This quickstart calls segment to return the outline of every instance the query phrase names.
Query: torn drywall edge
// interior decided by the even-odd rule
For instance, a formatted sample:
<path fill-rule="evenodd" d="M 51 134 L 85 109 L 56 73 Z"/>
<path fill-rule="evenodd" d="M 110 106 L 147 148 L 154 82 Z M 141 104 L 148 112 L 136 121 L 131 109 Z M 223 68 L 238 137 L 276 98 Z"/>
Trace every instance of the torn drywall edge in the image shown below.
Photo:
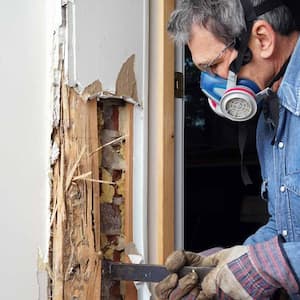
<path fill-rule="evenodd" d="M 115 99 L 116 100 L 120 100 L 131 104 L 136 105 L 141 108 L 142 108 L 141 102 L 139 101 L 137 93 L 137 87 L 135 74 L 134 69 L 134 65 L 135 55 L 133 54 L 124 62 L 117 76 L 115 91 L 115 93 L 111 91 L 106 90 L 102 90 L 98 92 L 88 88 L 90 85 L 89 85 L 84 89 L 88 89 L 88 92 L 83 91 L 83 88 L 79 82 L 76 82 L 74 85 L 75 90 L 86 100 L 90 100 L 96 98 L 100 101 L 111 100 Z M 98 79 L 94 82 L 100 82 Z"/>
<path fill-rule="evenodd" d="M 98 91 L 89 88 L 90 84 L 83 92 L 82 86 L 77 82 L 75 85 L 75 89 L 82 95 L 84 99 L 89 100 L 96 98 L 99 101 L 111 100 L 115 99 L 116 100 L 120 100 L 137 106 L 142 108 L 141 104 L 138 99 L 136 81 L 134 69 L 134 63 L 135 55 L 133 54 L 123 63 L 117 77 L 116 84 L 116 91 L 115 93 L 108 91 L 102 90 L 102 88 Z M 97 82 L 101 83 L 97 79 L 92 85 Z M 87 88 L 89 92 L 84 92 Z"/>
<path fill-rule="evenodd" d="M 135 55 L 133 54 L 124 62 L 118 75 L 116 82 L 116 95 L 121 96 L 126 96 L 130 98 L 134 99 L 137 101 L 138 97 L 137 92 L 137 87 L 135 75 L 134 68 Z"/>

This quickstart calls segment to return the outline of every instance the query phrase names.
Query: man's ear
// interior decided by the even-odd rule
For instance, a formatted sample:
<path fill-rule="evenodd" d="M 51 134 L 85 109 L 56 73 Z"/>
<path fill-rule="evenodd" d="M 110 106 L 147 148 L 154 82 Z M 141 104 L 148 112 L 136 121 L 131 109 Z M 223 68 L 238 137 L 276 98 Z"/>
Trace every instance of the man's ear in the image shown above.
<path fill-rule="evenodd" d="M 273 53 L 275 49 L 276 37 L 275 31 L 273 29 L 271 25 L 267 22 L 263 20 L 258 20 L 256 21 L 255 21 L 252 28 L 251 43 L 253 47 L 255 47 L 262 59 L 263 58 L 269 58 Z"/>

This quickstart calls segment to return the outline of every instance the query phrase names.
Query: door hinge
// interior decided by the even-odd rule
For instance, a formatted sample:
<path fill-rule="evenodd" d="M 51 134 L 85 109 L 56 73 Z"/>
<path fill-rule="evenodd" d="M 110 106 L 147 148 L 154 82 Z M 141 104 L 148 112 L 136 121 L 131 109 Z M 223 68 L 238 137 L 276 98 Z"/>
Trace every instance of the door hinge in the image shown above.
<path fill-rule="evenodd" d="M 183 98 L 183 73 L 179 72 L 175 72 L 174 81 L 175 79 L 174 86 L 174 94 L 175 98 Z"/>

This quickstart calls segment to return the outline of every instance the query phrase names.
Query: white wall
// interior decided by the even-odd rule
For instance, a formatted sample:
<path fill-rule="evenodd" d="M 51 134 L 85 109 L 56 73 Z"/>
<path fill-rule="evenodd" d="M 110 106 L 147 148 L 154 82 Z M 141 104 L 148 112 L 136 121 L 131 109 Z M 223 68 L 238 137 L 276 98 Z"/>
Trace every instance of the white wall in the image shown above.
<path fill-rule="evenodd" d="M 1 299 L 11 300 L 26 299 L 46 299 L 45 294 L 39 294 L 37 271 L 37 261 L 38 247 L 47 255 L 48 186 L 47 175 L 50 107 L 49 109 L 49 67 L 50 61 L 49 48 L 50 18 L 54 1 L 50 1 L 30 0 L 18 0 L 14 1 L 0 1 L 0 34 L 1 38 L 0 55 L 0 83 L 1 89 L 0 132 L 1 141 L 0 156 L 0 188 L 1 198 L 0 221 L 0 230 L 1 244 L 0 248 L 1 266 L 0 270 L 1 292 Z"/>
<path fill-rule="evenodd" d="M 138 87 L 138 94 L 139 98 L 143 98 L 143 86 L 144 70 L 149 61 L 145 61 L 144 52 L 144 24 L 145 18 L 144 11 L 148 1 L 142 0 L 75 0 L 75 7 L 76 47 L 76 58 L 77 80 L 83 87 L 97 79 L 101 81 L 105 90 L 109 90 L 114 92 L 116 79 L 122 65 L 132 54 L 135 54 L 135 70 Z"/>

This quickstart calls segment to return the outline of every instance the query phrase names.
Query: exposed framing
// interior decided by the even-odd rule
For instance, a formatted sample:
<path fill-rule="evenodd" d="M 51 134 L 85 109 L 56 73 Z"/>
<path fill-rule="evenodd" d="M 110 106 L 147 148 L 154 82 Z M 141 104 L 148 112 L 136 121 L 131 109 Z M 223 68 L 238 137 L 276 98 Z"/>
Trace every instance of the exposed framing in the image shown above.
<path fill-rule="evenodd" d="M 118 171 L 126 172 L 119 179 L 103 180 L 99 179 L 99 168 L 104 154 L 101 150 L 113 141 L 99 147 L 104 111 L 100 110 L 95 96 L 88 100 L 85 91 L 80 95 L 72 88 L 62 83 L 61 94 L 61 119 L 58 127 L 54 129 L 52 136 L 53 141 L 59 148 L 59 155 L 53 165 L 52 190 L 52 212 L 51 225 L 52 233 L 50 262 L 53 271 L 51 281 L 51 298 L 56 300 L 73 299 L 88 299 L 93 300 L 100 299 L 110 299 L 110 286 L 105 287 L 105 293 L 101 294 L 101 260 L 103 256 L 108 259 L 126 261 L 123 243 L 106 245 L 103 254 L 100 243 L 100 207 L 101 199 L 99 185 L 114 185 L 114 189 L 119 189 L 120 196 L 124 197 L 124 205 L 120 204 L 119 209 L 124 211 L 124 216 L 119 215 L 121 228 L 112 227 L 112 231 L 106 232 L 117 240 L 124 234 L 126 243 L 131 243 L 133 238 L 132 229 L 132 194 L 133 110 L 133 104 L 125 104 L 121 101 L 112 99 L 113 110 L 118 112 L 118 118 L 113 117 L 107 126 L 115 125 L 123 138 L 119 145 L 124 154 L 119 156 L 121 169 Z M 133 300 L 137 298 L 136 288 L 132 282 L 121 282 L 120 286 L 125 299 Z M 91 92 L 102 87 L 96 81 L 85 90 Z M 105 106 L 111 107 L 111 100 L 107 99 Z M 121 167 L 122 155 L 126 166 Z M 114 156 L 113 161 L 118 164 L 118 159 Z M 106 233 L 101 231 L 101 236 L 104 237 Z M 117 144 L 117 138 L 113 144 Z M 108 151 L 116 151 L 112 149 Z"/>
<path fill-rule="evenodd" d="M 75 298 L 82 299 L 100 299 L 101 289 L 100 217 L 100 211 L 98 155 L 90 155 L 98 146 L 97 113 L 97 105 L 96 100 L 85 102 L 74 90 L 63 83 L 61 87 L 61 117 L 59 126 L 53 130 L 52 139 L 59 149 L 59 155 L 52 168 L 53 175 L 52 180 L 52 206 L 51 229 L 52 234 L 50 259 L 52 270 L 52 299 L 59 300 Z"/>

